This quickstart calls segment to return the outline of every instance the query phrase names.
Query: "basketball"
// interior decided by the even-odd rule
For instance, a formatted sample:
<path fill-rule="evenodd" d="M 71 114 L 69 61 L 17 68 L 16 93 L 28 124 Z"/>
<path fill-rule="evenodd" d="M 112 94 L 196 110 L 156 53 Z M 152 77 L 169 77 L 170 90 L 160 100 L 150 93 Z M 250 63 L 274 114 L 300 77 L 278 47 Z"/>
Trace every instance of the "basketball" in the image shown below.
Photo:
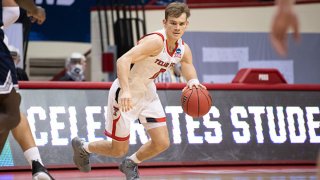
<path fill-rule="evenodd" d="M 197 88 L 193 87 L 192 89 L 187 89 L 184 91 L 183 92 L 181 96 L 181 102 L 183 110 L 185 113 L 194 118 L 202 117 L 203 116 L 208 113 L 210 109 L 212 104 L 212 100 L 211 96 L 208 91 L 208 90 L 201 88 Z"/>

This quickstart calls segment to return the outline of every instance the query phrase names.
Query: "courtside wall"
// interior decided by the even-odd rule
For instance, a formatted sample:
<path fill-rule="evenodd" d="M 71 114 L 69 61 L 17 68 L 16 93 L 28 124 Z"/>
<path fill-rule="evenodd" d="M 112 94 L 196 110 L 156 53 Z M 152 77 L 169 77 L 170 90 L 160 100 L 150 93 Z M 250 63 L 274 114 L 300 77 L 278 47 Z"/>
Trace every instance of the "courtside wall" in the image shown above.
<path fill-rule="evenodd" d="M 180 103 L 181 90 L 186 84 L 157 84 L 158 92 L 167 116 L 167 122 L 169 129 L 171 145 L 167 151 L 143 164 L 147 166 L 176 165 L 241 165 L 282 164 L 291 165 L 302 164 L 315 165 L 320 143 L 320 85 L 289 85 L 285 84 L 265 85 L 223 84 L 206 84 L 213 99 L 213 105 L 209 113 L 201 118 L 195 119 L 183 113 Z M 71 140 L 76 135 L 88 141 L 105 139 L 104 133 L 104 120 L 106 116 L 106 104 L 110 83 L 77 83 L 61 82 L 57 83 L 47 82 L 20 82 L 22 99 L 21 110 L 27 115 L 32 132 L 45 164 L 49 167 L 56 168 L 73 168 Z M 21 149 L 11 136 L 7 144 L 0 161 L 2 169 L 29 168 Z M 147 141 L 148 137 L 142 126 L 137 122 L 133 122 L 130 138 L 130 154 L 137 150 L 141 145 Z M 93 155 L 90 162 L 96 167 L 115 167 L 122 160 Z"/>

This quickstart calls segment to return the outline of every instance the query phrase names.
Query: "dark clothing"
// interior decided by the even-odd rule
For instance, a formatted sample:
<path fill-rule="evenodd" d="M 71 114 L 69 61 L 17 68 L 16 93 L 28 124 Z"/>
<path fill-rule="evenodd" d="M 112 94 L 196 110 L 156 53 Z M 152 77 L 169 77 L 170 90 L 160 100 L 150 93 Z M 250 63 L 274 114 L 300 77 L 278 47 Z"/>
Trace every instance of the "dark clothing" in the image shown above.
<path fill-rule="evenodd" d="M 61 81 L 76 81 L 73 79 L 72 78 L 68 73 L 64 73 L 66 74 L 58 80 Z M 85 81 L 84 79 L 83 81 Z M 80 80 L 79 82 L 81 82 Z"/>
<path fill-rule="evenodd" d="M 20 94 L 15 91 L 14 85 L 17 85 L 17 81 L 16 70 L 14 62 L 8 49 L 4 42 L 4 32 L 0 27 L 0 155 L 1 153 L 7 138 L 9 131 L 14 128 L 19 124 L 20 120 L 20 101 L 21 99 Z M 0 1 L 0 26 L 4 25 L 3 24 L 2 19 L 2 1 Z"/>
<path fill-rule="evenodd" d="M 0 88 L 1 86 L 0 90 L 2 94 L 5 93 L 7 94 L 12 87 L 12 85 L 17 85 L 17 81 L 16 68 L 14 62 L 10 53 L 7 47 L 3 41 L 3 39 L 0 39 Z M 3 32 L 1 28 L 0 32 L 2 35 L 3 38 Z"/>
<path fill-rule="evenodd" d="M 18 81 L 29 81 L 28 75 L 27 74 L 24 70 L 20 68 L 16 68 L 17 72 L 17 77 Z"/>
<path fill-rule="evenodd" d="M 67 73 L 62 77 L 61 76 L 60 81 L 74 81 Z"/>
<path fill-rule="evenodd" d="M 0 3 L 0 27 L 3 26 L 3 21 L 1 20 L 3 20 L 2 16 L 3 18 L 2 11 L 2 0 Z M 1 29 L 1 31 L 2 31 L 2 30 Z"/>

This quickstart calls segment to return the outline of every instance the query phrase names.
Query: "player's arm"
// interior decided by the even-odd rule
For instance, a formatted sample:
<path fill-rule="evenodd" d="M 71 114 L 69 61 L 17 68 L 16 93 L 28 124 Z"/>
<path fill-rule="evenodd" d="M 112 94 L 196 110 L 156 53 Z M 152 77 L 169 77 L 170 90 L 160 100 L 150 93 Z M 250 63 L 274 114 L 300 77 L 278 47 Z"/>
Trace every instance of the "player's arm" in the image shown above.
<path fill-rule="evenodd" d="M 14 1 L 16 0 L 2 0 L 2 6 L 5 7 L 14 7 L 18 6 L 16 2 Z"/>
<path fill-rule="evenodd" d="M 16 2 L 19 6 L 27 11 L 28 16 L 31 16 L 32 18 L 32 22 L 37 22 L 38 24 L 42 24 L 45 20 L 46 19 L 46 15 L 45 11 L 42 7 L 38 6 L 36 6 L 35 2 L 34 4 L 34 0 L 15 0 Z"/>
<path fill-rule="evenodd" d="M 141 40 L 138 45 L 137 45 L 132 48 L 117 60 L 117 74 L 119 81 L 121 89 L 120 97 L 119 97 L 121 109 L 125 112 L 130 110 L 132 108 L 131 99 L 131 95 L 129 85 L 129 76 L 130 68 L 131 64 L 133 64 L 139 61 L 146 59 L 147 57 L 154 56 L 160 53 L 163 47 L 163 42 L 161 37 L 157 35 L 150 35 Z"/>
<path fill-rule="evenodd" d="M 299 27 L 299 23 L 297 15 L 294 8 L 295 0 L 277 0 L 276 3 L 276 11 L 272 20 L 271 29 L 271 42 L 276 51 L 281 55 L 284 56 L 287 54 L 287 36 L 288 30 L 292 28 L 294 35 L 294 36 L 297 41 L 300 37 Z"/>
<path fill-rule="evenodd" d="M 197 89 L 198 87 L 207 88 L 201 84 L 200 83 L 197 76 L 196 70 L 193 64 L 192 59 L 192 53 L 189 46 L 185 43 L 185 51 L 181 61 L 181 71 L 183 76 L 186 80 L 187 82 L 187 86 L 182 90 L 184 91 L 187 87 L 191 89 L 194 85 Z"/>

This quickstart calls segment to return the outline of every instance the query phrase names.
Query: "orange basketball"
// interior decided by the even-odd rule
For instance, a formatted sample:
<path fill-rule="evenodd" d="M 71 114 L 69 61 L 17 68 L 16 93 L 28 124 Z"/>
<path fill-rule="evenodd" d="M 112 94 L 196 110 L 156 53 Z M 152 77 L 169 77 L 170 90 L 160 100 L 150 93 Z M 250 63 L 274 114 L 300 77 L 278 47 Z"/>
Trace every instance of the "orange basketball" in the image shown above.
<path fill-rule="evenodd" d="M 183 92 L 181 96 L 181 101 L 182 107 L 185 113 L 192 117 L 197 118 L 203 116 L 208 113 L 211 107 L 212 103 L 212 99 L 210 94 L 208 91 L 208 90 L 201 88 L 197 88 L 193 87 L 192 89 L 187 89 L 184 91 Z"/>

